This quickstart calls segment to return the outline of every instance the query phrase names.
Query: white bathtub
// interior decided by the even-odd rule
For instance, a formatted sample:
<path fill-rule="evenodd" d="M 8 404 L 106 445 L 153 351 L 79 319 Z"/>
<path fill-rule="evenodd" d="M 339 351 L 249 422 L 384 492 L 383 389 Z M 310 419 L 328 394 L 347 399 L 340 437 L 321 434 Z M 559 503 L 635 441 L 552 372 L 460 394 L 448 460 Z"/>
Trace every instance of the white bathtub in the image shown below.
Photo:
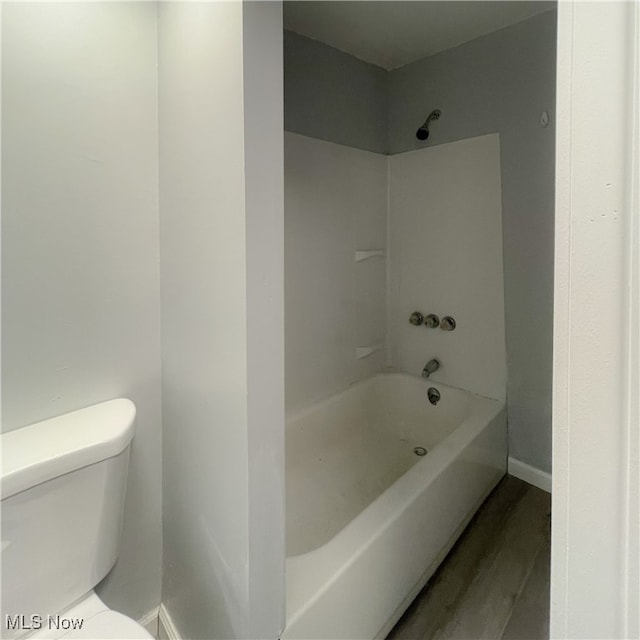
<path fill-rule="evenodd" d="M 287 624 L 281 638 L 300 640 L 309 638 L 346 640 L 384 638 L 439 564 L 479 506 L 506 471 L 507 452 L 505 403 L 410 375 L 385 372 L 288 419 L 286 431 L 287 489 Z M 442 398 L 435 407 L 428 402 L 427 388 L 438 388 Z M 417 446 L 429 450 L 422 458 L 413 452 Z"/>

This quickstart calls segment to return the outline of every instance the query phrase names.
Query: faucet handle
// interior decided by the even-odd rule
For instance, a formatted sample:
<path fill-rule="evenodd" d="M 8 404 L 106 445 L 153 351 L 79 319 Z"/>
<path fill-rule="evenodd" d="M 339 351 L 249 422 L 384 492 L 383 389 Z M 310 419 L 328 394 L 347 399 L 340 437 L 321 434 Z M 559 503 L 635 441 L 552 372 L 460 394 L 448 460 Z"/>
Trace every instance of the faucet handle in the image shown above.
<path fill-rule="evenodd" d="M 417 311 L 415 311 L 409 316 L 409 321 L 412 325 L 417 326 L 424 324 L 425 320 L 423 314 Z"/>
<path fill-rule="evenodd" d="M 440 321 L 437 315 L 433 314 L 430 314 L 425 317 L 424 322 L 425 326 L 429 328 L 435 328 L 439 326 L 440 325 Z"/>
<path fill-rule="evenodd" d="M 445 316 L 442 320 L 440 326 L 442 330 L 449 331 L 453 331 L 456 327 L 456 323 L 453 317 L 449 316 Z"/>

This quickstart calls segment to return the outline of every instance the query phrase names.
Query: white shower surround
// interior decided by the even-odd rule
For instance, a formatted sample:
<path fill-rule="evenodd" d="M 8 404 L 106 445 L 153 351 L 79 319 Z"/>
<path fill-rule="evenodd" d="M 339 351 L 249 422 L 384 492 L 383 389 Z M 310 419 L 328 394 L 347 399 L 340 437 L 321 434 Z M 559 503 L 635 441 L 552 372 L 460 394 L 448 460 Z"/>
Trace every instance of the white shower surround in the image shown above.
<path fill-rule="evenodd" d="M 372 375 L 384 366 L 386 358 L 384 348 L 362 358 L 356 358 L 356 348 L 384 345 L 386 332 L 386 257 L 378 255 L 356 263 L 356 251 L 377 250 L 387 251 L 387 160 L 385 156 L 285 132 L 285 381 L 287 413 L 295 412 L 343 390 L 354 382 Z"/>
<path fill-rule="evenodd" d="M 506 398 L 506 365 L 499 135 L 492 134 L 391 156 L 387 156 L 285 132 L 285 292 L 286 406 L 289 415 L 343 390 L 388 366 L 417 375 L 428 360 L 438 357 L 442 367 L 431 378 L 490 397 Z M 413 310 L 455 317 L 458 327 L 452 332 L 409 325 L 408 318 Z M 385 253 L 356 263 L 356 251 L 379 250 Z M 370 356 L 358 359 L 356 349 L 376 348 Z"/>
<path fill-rule="evenodd" d="M 287 432 L 287 625 L 282 638 L 383 638 L 443 558 L 479 505 L 506 471 L 507 449 L 505 321 L 504 317 L 499 136 L 494 134 L 388 157 L 289 133 L 285 135 L 285 316 Z M 408 318 L 413 310 L 455 317 L 457 328 L 452 332 L 409 325 Z M 428 382 L 417 377 L 425 363 L 436 356 L 442 364 Z M 427 385 L 435 385 L 444 397 L 435 409 L 427 403 Z M 412 458 L 414 445 L 430 450 L 426 458 Z M 415 374 L 380 373 L 384 368 Z M 376 252 L 360 262 L 364 251 Z"/>
<path fill-rule="evenodd" d="M 399 370 L 419 373 L 426 362 L 435 356 L 442 366 L 430 378 L 502 401 L 506 396 L 506 357 L 503 270 L 503 250 L 499 135 L 493 134 L 389 156 L 389 239 L 388 340 L 391 365 Z M 411 312 L 416 309 L 428 314 L 454 317 L 457 324 L 453 332 L 411 326 L 407 321 Z"/>
<path fill-rule="evenodd" d="M 383 639 L 437 567 L 486 496 L 505 473 L 507 450 L 505 403 L 405 374 L 379 374 L 291 418 L 287 424 L 287 534 L 289 551 L 287 561 L 287 624 L 282 639 Z M 442 397 L 436 407 L 427 403 L 427 388 L 434 383 Z M 419 445 L 429 450 L 427 455 L 419 458 L 412 451 Z"/>

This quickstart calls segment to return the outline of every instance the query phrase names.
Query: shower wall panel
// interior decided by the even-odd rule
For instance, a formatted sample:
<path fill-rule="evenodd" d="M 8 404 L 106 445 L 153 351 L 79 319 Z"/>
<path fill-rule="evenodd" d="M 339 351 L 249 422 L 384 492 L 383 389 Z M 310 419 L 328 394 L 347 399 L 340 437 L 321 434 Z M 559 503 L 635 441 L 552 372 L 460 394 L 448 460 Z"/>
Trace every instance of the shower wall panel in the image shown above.
<path fill-rule="evenodd" d="M 377 372 L 385 365 L 386 305 L 387 161 L 385 156 L 285 132 L 285 382 L 287 411 L 294 411 L 345 389 L 352 383 Z M 356 261 L 356 251 L 374 251 L 382 253 Z"/>
<path fill-rule="evenodd" d="M 390 277 L 389 296 L 389 327 L 391 364 L 403 371 L 419 375 L 427 360 L 437 358 L 441 364 L 440 369 L 431 375 L 431 379 L 493 398 L 504 399 L 506 395 L 506 360 L 503 282 L 501 193 L 499 135 L 493 134 L 391 156 L 389 160 L 390 193 L 389 226 Z M 457 324 L 454 332 L 411 325 L 407 320 L 414 310 L 454 318 Z"/>

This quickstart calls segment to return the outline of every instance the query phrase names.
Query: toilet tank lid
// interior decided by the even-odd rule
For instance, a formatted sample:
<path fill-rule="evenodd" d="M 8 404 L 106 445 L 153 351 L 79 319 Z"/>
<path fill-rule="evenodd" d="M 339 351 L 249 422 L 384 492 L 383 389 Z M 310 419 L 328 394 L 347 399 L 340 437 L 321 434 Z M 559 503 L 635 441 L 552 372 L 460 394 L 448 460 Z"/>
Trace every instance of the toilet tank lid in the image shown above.
<path fill-rule="evenodd" d="M 48 480 L 117 455 L 125 449 L 133 437 L 136 412 L 135 404 L 127 399 L 115 399 L 95 405 L 5 433 L 0 436 L 0 447 L 2 459 L 1 482 L 1 498 L 4 499 Z"/>

